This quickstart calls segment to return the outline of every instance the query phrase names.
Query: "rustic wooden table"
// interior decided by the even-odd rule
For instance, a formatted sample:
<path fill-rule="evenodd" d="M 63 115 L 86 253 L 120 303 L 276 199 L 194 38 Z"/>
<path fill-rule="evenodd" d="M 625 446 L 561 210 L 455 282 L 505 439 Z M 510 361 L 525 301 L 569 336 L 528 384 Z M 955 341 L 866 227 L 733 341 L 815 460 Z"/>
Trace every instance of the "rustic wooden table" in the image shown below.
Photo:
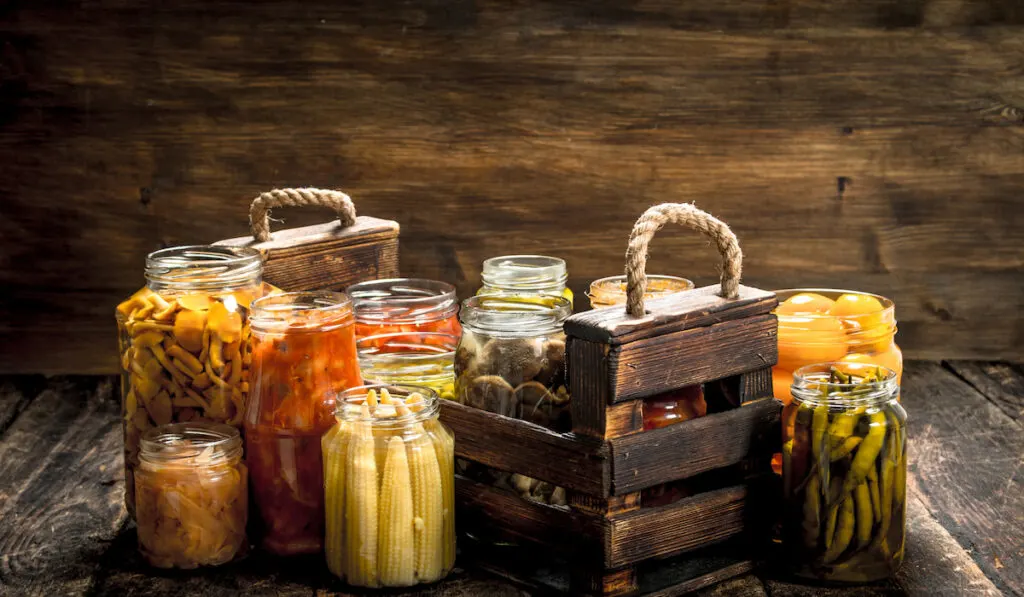
<path fill-rule="evenodd" d="M 0 595 L 235 595 L 346 595 L 316 560 L 281 563 L 255 555 L 240 564 L 201 574 L 167 574 L 147 570 L 135 551 L 135 529 L 128 524 L 122 502 L 121 436 L 114 380 L 106 377 L 0 377 Z M 909 413 L 911 438 L 907 561 L 895 580 L 878 586 L 844 589 L 826 589 L 784 582 L 767 569 L 703 589 L 702 595 L 796 596 L 955 595 L 1024 595 L 1024 479 L 1020 479 L 1024 455 L 1024 369 L 1015 365 L 964 362 L 938 363 L 910 362 L 904 376 L 904 403 Z M 423 595 L 523 595 L 520 589 L 482 573 L 458 569 L 447 582 L 419 593 Z"/>

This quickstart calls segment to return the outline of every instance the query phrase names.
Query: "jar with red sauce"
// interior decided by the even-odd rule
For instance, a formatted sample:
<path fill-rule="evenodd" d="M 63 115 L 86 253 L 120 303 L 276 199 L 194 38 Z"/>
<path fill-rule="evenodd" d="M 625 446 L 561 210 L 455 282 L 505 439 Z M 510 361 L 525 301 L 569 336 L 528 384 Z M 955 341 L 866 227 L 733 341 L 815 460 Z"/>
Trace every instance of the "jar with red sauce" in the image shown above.
<path fill-rule="evenodd" d="M 459 305 L 454 286 L 444 282 L 426 279 L 402 278 L 367 281 L 350 286 L 345 290 L 352 302 L 356 321 L 356 333 L 359 338 L 385 334 L 431 332 L 458 336 L 462 333 L 458 317 Z"/>
<path fill-rule="evenodd" d="M 252 387 L 244 422 L 246 452 L 261 547 L 269 552 L 283 556 L 318 553 L 322 550 L 324 527 L 324 497 L 321 437 L 333 425 L 336 396 L 344 390 L 362 384 L 356 353 L 355 324 L 351 302 L 344 294 L 330 292 L 297 292 L 268 296 L 253 302 L 250 317 L 253 356 Z"/>

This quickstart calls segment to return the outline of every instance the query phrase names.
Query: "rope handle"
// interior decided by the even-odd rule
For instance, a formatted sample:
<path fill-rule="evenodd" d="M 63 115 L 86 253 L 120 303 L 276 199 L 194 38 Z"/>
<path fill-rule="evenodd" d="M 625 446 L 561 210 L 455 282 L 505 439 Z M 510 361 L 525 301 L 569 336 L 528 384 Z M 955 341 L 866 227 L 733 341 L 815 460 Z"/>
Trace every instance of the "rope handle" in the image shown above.
<path fill-rule="evenodd" d="M 356 217 L 355 207 L 350 197 L 341 191 L 310 188 L 300 188 L 296 189 L 276 189 L 261 193 L 252 203 L 250 209 L 250 227 L 252 235 L 257 241 L 262 242 L 270 240 L 270 210 L 277 207 L 306 206 L 321 206 L 330 208 L 336 212 L 343 227 L 351 226 L 355 223 Z"/>
<path fill-rule="evenodd" d="M 648 257 L 648 247 L 656 232 L 669 222 L 687 226 L 707 236 L 715 243 L 722 258 L 720 289 L 719 296 L 729 299 L 737 298 L 742 266 L 742 254 L 736 237 L 727 224 L 691 204 L 665 203 L 650 207 L 638 218 L 631 233 L 626 253 L 627 301 L 627 313 L 633 317 L 642 317 L 645 313 L 644 296 L 647 288 L 646 265 Z"/>

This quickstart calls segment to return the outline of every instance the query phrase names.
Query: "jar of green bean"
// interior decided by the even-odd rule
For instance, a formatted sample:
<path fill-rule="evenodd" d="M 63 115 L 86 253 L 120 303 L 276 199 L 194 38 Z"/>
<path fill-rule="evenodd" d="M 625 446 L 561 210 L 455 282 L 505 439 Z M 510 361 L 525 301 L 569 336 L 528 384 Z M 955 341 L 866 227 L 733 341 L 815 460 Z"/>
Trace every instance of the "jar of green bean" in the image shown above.
<path fill-rule="evenodd" d="M 852 363 L 830 363 L 806 366 L 796 371 L 791 389 L 794 400 L 783 412 L 784 539 L 795 575 L 843 583 L 873 582 L 893 575 L 904 559 L 906 500 L 906 413 L 898 402 L 899 388 L 895 371 L 875 365 Z"/>

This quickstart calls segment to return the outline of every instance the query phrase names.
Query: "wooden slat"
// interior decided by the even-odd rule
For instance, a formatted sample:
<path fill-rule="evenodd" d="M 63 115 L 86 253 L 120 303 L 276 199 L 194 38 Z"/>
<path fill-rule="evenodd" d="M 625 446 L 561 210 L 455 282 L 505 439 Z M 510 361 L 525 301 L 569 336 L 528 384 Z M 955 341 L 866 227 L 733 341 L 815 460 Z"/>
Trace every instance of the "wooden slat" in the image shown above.
<path fill-rule="evenodd" d="M 608 355 L 608 397 L 612 403 L 655 395 L 683 387 L 720 379 L 773 365 L 777 362 L 777 323 L 775 315 L 767 314 L 672 333 L 635 341 L 611 348 Z M 585 371 L 576 375 L 587 375 Z"/>
<path fill-rule="evenodd" d="M 1024 452 L 1024 435 L 1018 422 L 953 374 L 934 363 L 910 363 L 905 369 L 902 381 L 902 402 L 908 412 L 908 461 L 910 486 L 916 488 L 925 507 L 971 555 L 978 565 L 1000 590 L 1010 593 L 1024 593 L 1024 558 L 1020 540 L 1024 535 L 1024 520 L 1019 515 L 1024 509 L 1024 479 L 1020 479 L 1021 456 Z"/>
<path fill-rule="evenodd" d="M 1008 416 L 1017 421 L 1024 423 L 1024 370 L 1021 366 L 1004 363 L 994 363 L 959 361 L 953 361 L 946 364 L 950 369 L 998 407 Z"/>
<path fill-rule="evenodd" d="M 566 346 L 568 377 L 572 401 L 570 405 L 574 433 L 605 439 L 643 431 L 642 401 L 635 401 L 609 405 L 610 390 L 608 360 L 610 349 L 608 344 L 568 336 Z"/>
<path fill-rule="evenodd" d="M 615 307 L 596 309 L 574 315 L 565 322 L 566 333 L 587 340 L 617 345 L 652 337 L 768 313 L 778 304 L 774 293 L 740 285 L 737 299 L 725 299 L 718 295 L 720 289 L 717 284 L 674 295 L 646 301 L 647 316 L 635 318 L 628 315 L 623 307 Z"/>
<path fill-rule="evenodd" d="M 273 233 L 271 240 L 259 244 L 251 237 L 241 237 L 220 241 L 216 244 L 257 248 L 264 256 L 264 278 L 268 282 L 289 291 L 323 289 L 339 291 L 354 283 L 372 279 L 398 277 L 398 243 L 399 225 L 395 222 L 360 215 L 352 227 L 340 228 L 338 222 L 281 230 Z"/>
<path fill-rule="evenodd" d="M 643 508 L 612 517 L 609 521 L 605 565 L 610 568 L 625 566 L 645 559 L 672 555 L 709 544 L 742 533 L 745 527 L 745 503 L 748 493 L 747 487 L 741 485 L 709 492 L 664 506 L 651 508 Z"/>
<path fill-rule="evenodd" d="M 559 434 L 534 424 L 444 400 L 441 409 L 441 421 L 451 428 L 456 438 L 456 455 L 505 471 L 516 472 L 570 489 L 597 496 L 607 495 L 609 488 L 607 449 L 601 440 L 570 434 Z"/>
<path fill-rule="evenodd" d="M 781 403 L 769 397 L 732 410 L 629 436 L 610 440 L 612 494 L 619 495 L 636 491 L 674 480 L 683 479 L 708 471 L 732 465 L 757 455 L 766 455 L 779 448 Z"/>

